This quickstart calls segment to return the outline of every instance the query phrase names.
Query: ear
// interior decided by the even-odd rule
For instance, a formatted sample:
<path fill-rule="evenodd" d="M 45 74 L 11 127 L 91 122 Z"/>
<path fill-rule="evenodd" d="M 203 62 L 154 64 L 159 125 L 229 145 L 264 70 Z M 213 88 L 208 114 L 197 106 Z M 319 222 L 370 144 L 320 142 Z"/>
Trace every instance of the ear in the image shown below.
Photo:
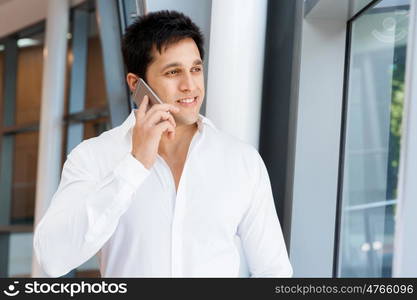
<path fill-rule="evenodd" d="M 126 76 L 126 80 L 130 90 L 133 93 L 135 89 L 138 82 L 139 78 L 136 74 L 130 73 L 129 72 Z"/>

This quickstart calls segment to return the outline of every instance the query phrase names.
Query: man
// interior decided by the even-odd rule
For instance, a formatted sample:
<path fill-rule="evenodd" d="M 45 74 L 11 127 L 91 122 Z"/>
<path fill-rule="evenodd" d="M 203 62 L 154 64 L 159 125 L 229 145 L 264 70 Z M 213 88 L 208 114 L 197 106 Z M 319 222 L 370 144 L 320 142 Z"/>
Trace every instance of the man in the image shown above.
<path fill-rule="evenodd" d="M 292 272 L 275 208 L 267 172 L 262 159 L 254 148 L 218 130 L 211 121 L 199 114 L 205 91 L 203 72 L 203 38 L 199 29 L 189 18 L 178 12 L 161 11 L 141 17 L 127 29 L 123 42 L 122 49 L 128 73 L 127 80 L 130 90 L 134 91 L 139 78 L 143 78 L 165 103 L 150 105 L 148 97 L 144 98 L 138 109 L 133 111 L 122 125 L 81 143 L 69 154 L 63 168 L 61 182 L 48 210 L 36 229 L 34 243 L 36 255 L 45 272 L 51 276 L 60 276 L 77 267 L 96 254 L 99 256 L 101 276 L 107 277 L 239 277 L 240 258 L 236 240 L 240 239 L 251 277 L 270 277 L 291 276 Z"/>

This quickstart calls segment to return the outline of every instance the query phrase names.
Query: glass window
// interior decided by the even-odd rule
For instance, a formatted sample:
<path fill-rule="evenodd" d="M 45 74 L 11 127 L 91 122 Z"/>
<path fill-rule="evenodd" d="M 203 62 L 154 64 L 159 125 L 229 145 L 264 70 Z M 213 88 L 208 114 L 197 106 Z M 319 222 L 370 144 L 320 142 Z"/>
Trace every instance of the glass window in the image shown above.
<path fill-rule="evenodd" d="M 38 126 L 40 118 L 40 111 L 42 84 L 44 32 L 41 31 L 35 34 L 20 37 L 17 41 L 18 50 L 17 55 L 17 65 L 15 119 L 14 123 L 20 131 L 14 134 L 13 157 L 12 187 L 11 224 L 33 224 L 36 186 L 37 168 L 38 138 Z M 39 26 L 39 30 L 44 29 Z"/>
<path fill-rule="evenodd" d="M 13 174 L 12 197 L 11 220 L 11 224 L 33 224 L 36 187 L 38 144 L 38 131 L 30 132 L 19 133 L 15 135 L 14 144 Z"/>
<path fill-rule="evenodd" d="M 84 122 L 84 139 L 86 139 L 94 137 L 109 129 L 109 121 L 108 117 L 103 117 L 92 120 Z"/>
<path fill-rule="evenodd" d="M 98 108 L 107 108 L 107 98 L 105 82 L 104 75 L 104 69 L 102 53 L 102 49 L 97 26 L 96 17 L 94 13 L 90 13 L 90 22 L 88 42 L 87 74 L 86 95 L 85 109 Z"/>
<path fill-rule="evenodd" d="M 90 112 L 84 116 L 77 119 L 83 124 L 83 135 L 79 142 L 83 139 L 94 137 L 109 129 L 110 129 L 110 119 L 108 115 L 108 109 L 106 88 L 104 74 L 104 69 L 101 42 L 99 37 L 97 20 L 94 8 L 92 4 L 89 5 L 82 5 L 74 9 L 73 14 L 78 10 L 88 10 L 88 24 L 85 28 L 88 32 L 87 41 L 80 40 L 76 41 L 80 44 L 74 45 L 74 39 L 70 39 L 69 54 L 69 68 L 72 69 L 77 61 L 74 57 L 73 47 L 84 47 L 82 43 L 87 42 L 87 54 L 86 65 L 81 67 L 86 73 L 85 91 L 84 98 L 81 102 L 83 108 L 79 111 L 71 113 Z M 81 25 L 73 23 L 81 20 L 73 17 L 71 26 L 72 30 L 76 27 Z M 78 83 L 70 83 L 69 89 L 78 88 L 70 85 Z M 70 103 L 67 103 L 67 114 L 69 111 Z M 70 97 L 67 97 L 67 102 L 71 101 Z M 74 35 L 73 31 L 70 36 Z"/>
<path fill-rule="evenodd" d="M 16 89 L 16 114 L 15 125 L 22 125 L 40 121 L 40 116 L 41 95 L 42 85 L 43 61 L 44 32 L 38 34 L 20 38 L 17 42 L 18 46 L 17 86 Z"/>
<path fill-rule="evenodd" d="M 0 260 L 8 263 L 0 265 L 0 272 L 1 276 L 29 277 L 31 273 L 32 247 L 32 236 L 34 212 L 37 169 L 38 127 L 40 112 L 43 64 L 43 24 L 33 26 L 27 31 L 18 33 L 6 38 L 5 47 L 0 47 L 0 93 L 2 121 L 0 125 L 2 130 L 0 154 L 5 165 L 1 166 L 2 186 L 1 206 L 6 208 L 1 221 L 3 226 L 1 234 L 0 247 L 9 251 L 0 252 Z M 5 64 L 5 53 L 9 54 L 8 69 L 4 72 Z M 9 92 L 6 99 L 3 94 L 6 88 Z M 9 81 L 3 81 L 7 73 Z"/>
<path fill-rule="evenodd" d="M 8 277 L 31 277 L 32 259 L 33 233 L 14 233 L 10 234 L 9 249 L 9 266 Z"/>
<path fill-rule="evenodd" d="M 402 114 L 403 115 L 405 64 L 407 40 L 409 1 L 390 1 L 386 0 L 371 8 L 349 23 L 351 36 L 350 45 L 348 88 L 346 92 L 346 126 L 343 159 L 344 163 L 341 199 L 342 203 L 340 240 L 338 247 L 338 277 L 391 277 L 395 220 L 394 221 L 397 193 L 397 179 L 399 160 Z"/>
<path fill-rule="evenodd" d="M 101 44 L 99 36 L 95 14 L 91 13 L 90 16 L 90 32 L 88 40 L 87 76 L 86 95 L 85 109 L 107 110 L 107 96 L 104 75 L 104 69 Z M 84 139 L 86 139 L 97 136 L 110 128 L 110 119 L 107 117 L 100 117 L 93 120 L 84 122 Z"/>

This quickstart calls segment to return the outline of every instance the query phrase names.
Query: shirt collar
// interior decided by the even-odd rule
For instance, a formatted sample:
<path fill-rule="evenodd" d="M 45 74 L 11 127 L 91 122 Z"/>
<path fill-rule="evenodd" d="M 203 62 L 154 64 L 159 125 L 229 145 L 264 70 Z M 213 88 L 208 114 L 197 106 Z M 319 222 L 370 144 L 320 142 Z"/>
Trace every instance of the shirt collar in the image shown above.
<path fill-rule="evenodd" d="M 135 116 L 134 110 L 133 108 L 131 112 L 124 122 L 120 125 L 120 129 L 121 129 L 123 134 L 125 134 L 130 133 L 134 126 L 136 121 Z M 200 114 L 198 119 L 197 122 L 198 131 L 201 133 L 204 129 L 207 126 L 217 130 L 217 129 L 210 119 Z"/>

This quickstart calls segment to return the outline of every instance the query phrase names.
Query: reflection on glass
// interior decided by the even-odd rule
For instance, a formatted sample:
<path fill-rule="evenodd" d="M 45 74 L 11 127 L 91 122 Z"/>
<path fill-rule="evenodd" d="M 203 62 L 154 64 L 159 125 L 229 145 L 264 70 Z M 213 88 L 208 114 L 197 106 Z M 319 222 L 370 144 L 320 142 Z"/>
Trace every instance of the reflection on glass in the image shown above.
<path fill-rule="evenodd" d="M 9 254 L 9 266 L 8 277 L 31 277 L 32 255 L 33 233 L 15 233 L 10 235 Z"/>
<path fill-rule="evenodd" d="M 352 16 L 357 13 L 361 10 L 365 8 L 367 5 L 371 3 L 371 1 L 369 0 L 350 0 L 350 4 L 352 7 L 351 11 L 352 11 L 351 17 Z"/>
<path fill-rule="evenodd" d="M 87 75 L 86 96 L 85 108 L 88 109 L 94 108 L 99 109 L 106 109 L 107 103 L 107 96 L 104 75 L 104 69 L 102 51 L 101 43 L 99 38 L 96 18 L 94 13 L 90 13 L 90 23 L 88 41 Z"/>
<path fill-rule="evenodd" d="M 38 141 L 39 134 L 36 130 L 35 132 L 20 133 L 15 136 L 14 148 L 13 171 L 12 197 L 11 220 L 11 224 L 32 224 L 33 222 L 35 200 L 37 167 Z"/>
<path fill-rule="evenodd" d="M 103 117 L 101 118 L 84 122 L 84 139 L 86 139 L 94 137 L 99 135 L 105 131 L 111 129 L 109 125 L 109 118 L 107 117 Z"/>
<path fill-rule="evenodd" d="M 43 45 L 44 33 L 39 33 L 39 34 L 21 38 L 17 41 L 18 45 L 17 89 L 16 100 L 16 124 L 21 125 L 32 123 L 40 120 L 40 111 L 42 84 L 43 62 Z"/>
<path fill-rule="evenodd" d="M 351 23 L 352 28 L 348 85 L 346 137 L 344 160 L 342 202 L 341 235 L 339 250 L 338 275 L 342 277 L 391 277 L 393 248 L 394 220 L 397 191 L 397 178 L 399 162 L 401 127 L 403 108 L 405 65 L 409 6 L 405 5 L 403 0 L 401 6 L 395 5 L 395 1 L 380 1 L 377 7 L 371 8 Z"/>

